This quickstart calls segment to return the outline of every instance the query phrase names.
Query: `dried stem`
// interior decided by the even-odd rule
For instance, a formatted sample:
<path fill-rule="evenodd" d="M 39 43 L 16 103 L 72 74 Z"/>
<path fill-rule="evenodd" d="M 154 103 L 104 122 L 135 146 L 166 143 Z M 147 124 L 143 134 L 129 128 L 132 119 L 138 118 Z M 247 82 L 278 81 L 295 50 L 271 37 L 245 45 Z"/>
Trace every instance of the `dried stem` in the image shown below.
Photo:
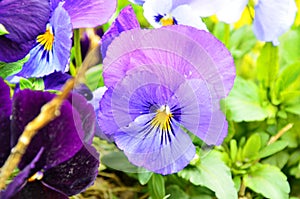
<path fill-rule="evenodd" d="M 5 188 L 7 179 L 9 178 L 15 168 L 16 168 L 25 152 L 32 139 L 38 132 L 42 128 L 57 117 L 59 116 L 60 112 L 60 108 L 64 100 L 68 97 L 70 92 L 74 87 L 75 83 L 75 79 L 71 77 L 66 83 L 61 93 L 59 94 L 48 103 L 43 106 L 39 115 L 35 119 L 28 123 L 25 129 L 20 137 L 19 136 L 18 142 L 15 147 L 11 151 L 11 153 L 6 161 L 4 165 L 1 169 L 0 178 L 0 190 L 3 190 Z"/>
<path fill-rule="evenodd" d="M 283 134 L 292 128 L 294 124 L 292 123 L 290 123 L 288 124 L 279 131 L 276 135 L 271 137 L 268 143 L 268 145 L 272 144 L 273 143 L 279 139 Z"/>

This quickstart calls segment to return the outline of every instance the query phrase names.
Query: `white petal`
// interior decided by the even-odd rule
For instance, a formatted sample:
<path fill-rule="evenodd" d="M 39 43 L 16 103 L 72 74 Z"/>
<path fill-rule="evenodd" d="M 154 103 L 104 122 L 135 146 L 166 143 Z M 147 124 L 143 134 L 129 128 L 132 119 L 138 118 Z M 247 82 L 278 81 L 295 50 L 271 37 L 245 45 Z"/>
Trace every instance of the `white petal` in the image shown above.
<path fill-rule="evenodd" d="M 216 14 L 219 20 L 224 22 L 227 23 L 233 23 L 239 20 L 244 9 L 248 2 L 248 0 L 224 0 L 225 4 L 218 10 Z"/>

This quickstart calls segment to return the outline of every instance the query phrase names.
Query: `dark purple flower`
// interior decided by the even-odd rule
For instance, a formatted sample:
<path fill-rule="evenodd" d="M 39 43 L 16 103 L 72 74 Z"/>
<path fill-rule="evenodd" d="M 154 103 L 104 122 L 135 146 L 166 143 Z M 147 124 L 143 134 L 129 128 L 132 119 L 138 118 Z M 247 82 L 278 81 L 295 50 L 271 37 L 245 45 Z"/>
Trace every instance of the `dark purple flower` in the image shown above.
<path fill-rule="evenodd" d="M 195 148 L 190 137 L 185 131 L 189 131 L 209 145 L 220 145 L 227 134 L 227 121 L 219 106 L 220 99 L 227 96 L 233 85 L 235 74 L 235 69 L 232 56 L 222 43 L 211 34 L 188 26 L 177 25 L 159 29 L 147 30 L 135 29 L 124 32 L 112 42 L 106 54 L 103 65 L 103 74 L 105 83 L 108 89 L 101 100 L 97 117 L 100 127 L 108 137 L 113 137 L 118 147 L 123 150 L 129 161 L 136 165 L 161 174 L 168 174 L 176 172 L 185 167 L 193 157 L 195 153 Z"/>
<path fill-rule="evenodd" d="M 43 32 L 45 29 L 46 24 L 49 19 L 50 15 L 50 6 L 48 0 L 2 0 L 0 3 L 0 22 L 6 29 L 10 33 L 0 36 L 0 61 L 7 62 L 13 62 L 25 57 L 33 46 L 35 42 L 36 36 Z"/>
<path fill-rule="evenodd" d="M 103 36 L 101 42 L 102 40 L 101 49 L 102 56 L 103 58 L 106 56 L 106 52 L 108 47 L 115 37 L 119 36 L 120 33 L 124 31 L 140 27 L 139 23 L 133 10 L 131 5 L 130 5 L 121 10 L 121 11 L 118 16 L 107 31 Z"/>
<path fill-rule="evenodd" d="M 27 198 L 34 195 L 39 198 L 67 198 L 66 196 L 77 194 L 92 184 L 97 174 L 99 162 L 97 153 L 91 145 L 94 134 L 95 124 L 95 116 L 93 106 L 87 103 L 84 97 L 77 94 L 72 94 L 62 105 L 60 112 L 60 116 L 52 121 L 38 132 L 29 145 L 18 167 L 21 171 L 18 175 L 2 194 L 0 198 Z M 35 118 L 43 105 L 52 99 L 55 95 L 50 93 L 30 90 L 20 90 L 14 94 L 12 101 L 12 119 L 11 124 L 7 123 L 12 129 L 8 129 L 6 135 L 10 140 L 11 146 L 15 145 L 20 135 L 23 131 L 28 122 Z M 2 104 L 7 104 L 7 98 L 0 98 Z M 0 142 L 5 145 L 4 141 L 8 139 L 4 140 Z"/>

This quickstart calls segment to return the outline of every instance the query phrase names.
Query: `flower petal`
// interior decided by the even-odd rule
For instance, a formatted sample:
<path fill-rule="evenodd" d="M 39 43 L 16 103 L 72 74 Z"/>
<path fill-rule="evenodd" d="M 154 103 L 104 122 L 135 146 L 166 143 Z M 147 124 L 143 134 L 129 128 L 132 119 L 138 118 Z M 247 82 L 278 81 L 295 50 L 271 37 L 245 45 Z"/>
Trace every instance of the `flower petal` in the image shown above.
<path fill-rule="evenodd" d="M 113 86 L 132 70 L 136 68 L 144 67 L 148 70 L 154 70 L 156 65 L 166 66 L 172 68 L 182 74 L 186 79 L 199 78 L 204 80 L 208 86 L 212 95 L 219 98 L 226 97 L 233 85 L 235 74 L 235 69 L 232 56 L 222 43 L 209 33 L 187 26 L 177 25 L 175 26 L 168 26 L 161 29 L 146 30 L 134 29 L 125 32 L 115 39 L 110 46 L 103 64 L 103 75 L 106 86 Z M 155 65 L 150 69 L 148 66 Z"/>
<path fill-rule="evenodd" d="M 48 0 L 2 0 L 0 3 L 0 24 L 5 26 L 9 33 L 0 37 L 0 61 L 9 62 L 17 61 L 22 58 L 27 54 L 34 44 L 34 41 L 37 35 L 44 31 L 48 20 L 50 15 L 50 8 Z"/>
<path fill-rule="evenodd" d="M 259 40 L 273 42 L 276 46 L 278 43 L 278 37 L 288 30 L 292 25 L 294 21 L 297 9 L 295 2 L 292 0 L 260 0 L 255 7 L 255 16 L 253 24 L 253 29 L 254 33 Z"/>
<path fill-rule="evenodd" d="M 128 0 L 131 2 L 139 5 L 143 5 L 146 0 Z"/>
<path fill-rule="evenodd" d="M 70 16 L 72 24 L 74 29 L 77 28 L 82 28 L 95 27 L 103 24 L 107 22 L 113 14 L 115 12 L 116 6 L 116 0 L 66 0 L 63 7 L 66 9 Z"/>
<path fill-rule="evenodd" d="M 42 179 L 44 183 L 70 196 L 80 193 L 88 187 L 92 185 L 98 173 L 99 159 L 99 155 L 96 151 L 95 148 L 89 145 L 84 145 L 78 153 L 69 160 L 60 164 L 55 167 L 48 170 L 44 173 L 44 178 Z"/>
<path fill-rule="evenodd" d="M 32 172 L 30 171 L 35 168 L 35 165 L 41 156 L 44 150 L 44 148 L 41 148 L 34 159 L 22 170 L 20 172 L 7 187 L 3 192 L 0 192 L 0 198 L 4 199 L 8 199 L 12 197 L 15 198 L 24 198 L 24 196 L 19 193 L 17 194 L 17 192 L 19 192 L 23 189 L 27 182 L 26 182 Z M 19 196 L 15 196 L 16 194 Z"/>
<path fill-rule="evenodd" d="M 223 4 L 221 8 L 217 10 L 217 13 L 216 13 L 219 20 L 224 22 L 227 23 L 233 23 L 239 20 L 243 11 L 245 8 L 248 2 L 248 0 L 223 0 Z"/>
<path fill-rule="evenodd" d="M 157 128 L 153 128 L 150 123 L 153 118 L 153 114 L 147 114 L 138 117 L 126 127 L 120 129 L 120 131 L 116 133 L 115 138 L 116 143 L 119 148 L 124 151 L 125 155 L 128 157 L 129 161 L 138 166 L 141 166 L 151 171 L 165 175 L 177 172 L 185 167 L 195 155 L 195 148 L 189 136 L 178 126 L 174 120 L 171 120 L 171 124 L 172 128 L 171 133 Z"/>
<path fill-rule="evenodd" d="M 60 116 L 55 119 L 39 131 L 37 135 L 33 138 L 19 166 L 20 169 L 24 168 L 34 158 L 41 147 L 45 147 L 45 152 L 37 164 L 37 170 L 50 168 L 68 159 L 73 156 L 81 149 L 84 136 L 84 132 L 81 126 L 82 122 L 79 114 L 68 101 L 65 101 L 62 106 L 60 112 Z M 28 122 L 35 118 L 39 113 L 42 106 L 53 98 L 55 95 L 51 93 L 28 90 L 23 90 L 15 93 L 13 100 L 12 125 L 12 145 L 16 144 L 18 138 L 23 131 Z"/>
<path fill-rule="evenodd" d="M 32 77 L 42 77 L 46 75 L 50 74 L 56 71 L 64 72 L 69 61 L 70 53 L 72 42 L 71 38 L 72 36 L 72 27 L 69 16 L 66 10 L 63 8 L 61 2 L 54 11 L 53 15 L 50 19 L 50 28 L 52 30 L 54 37 L 54 41 L 53 41 L 51 50 L 46 50 L 41 43 L 37 42 L 35 47 L 30 51 L 30 57 L 28 61 L 24 65 L 22 69 L 18 74 L 20 76 L 27 77 L 25 78 Z"/>
<path fill-rule="evenodd" d="M 121 10 L 118 16 L 107 31 L 103 36 L 101 42 L 102 40 L 101 49 L 102 56 L 103 58 L 106 56 L 106 52 L 108 47 L 112 41 L 115 37 L 119 36 L 120 33 L 124 31 L 140 27 L 139 23 L 132 8 L 130 5 Z"/>
<path fill-rule="evenodd" d="M 0 110 L 0 138 L 1 142 L 0 153 L 0 167 L 2 167 L 10 152 L 10 119 L 12 104 L 10 97 L 10 90 L 7 84 L 0 78 L 0 105 L 1 103 Z"/>
<path fill-rule="evenodd" d="M 204 17 L 212 16 L 212 15 L 216 14 L 217 10 L 224 6 L 224 1 L 226 0 L 189 0 L 191 1 L 187 4 L 190 6 L 191 6 L 197 15 L 197 16 Z"/>

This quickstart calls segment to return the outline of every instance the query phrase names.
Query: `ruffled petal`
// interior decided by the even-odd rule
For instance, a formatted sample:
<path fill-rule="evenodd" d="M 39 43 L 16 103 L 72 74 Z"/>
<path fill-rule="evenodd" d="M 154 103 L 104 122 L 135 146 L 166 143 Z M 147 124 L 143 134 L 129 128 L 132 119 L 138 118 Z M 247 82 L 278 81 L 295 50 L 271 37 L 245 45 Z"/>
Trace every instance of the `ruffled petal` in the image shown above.
<path fill-rule="evenodd" d="M 139 23 L 132 8 L 133 7 L 129 5 L 122 10 L 121 11 L 116 19 L 112 24 L 105 34 L 103 36 L 101 42 L 102 40 L 101 49 L 102 56 L 103 58 L 106 56 L 106 52 L 108 47 L 112 41 L 115 37 L 119 36 L 120 33 L 124 31 L 140 27 Z"/>
<path fill-rule="evenodd" d="M 222 7 L 219 8 L 216 13 L 219 20 L 224 22 L 227 23 L 233 23 L 239 20 L 243 11 L 245 8 L 248 2 L 248 0 L 223 0 L 223 2 Z"/>
<path fill-rule="evenodd" d="M 77 194 L 83 191 L 88 187 L 92 185 L 98 173 L 99 159 L 99 155 L 96 151 L 94 147 L 86 145 L 74 156 L 69 160 L 60 164 L 55 167 L 48 170 L 44 173 L 44 178 L 41 180 L 50 187 L 55 187 L 55 189 L 59 190 L 69 196 Z"/>
<path fill-rule="evenodd" d="M 9 62 L 13 62 L 18 60 L 22 58 L 27 54 L 34 44 L 35 39 L 37 35 L 41 33 L 45 30 L 46 24 L 50 16 L 50 6 L 48 0 L 2 0 L 0 3 L 0 23 L 8 30 L 9 34 L 4 35 L 0 37 L 0 61 Z"/>
<path fill-rule="evenodd" d="M 65 101 L 62 106 L 60 112 L 60 116 L 53 120 L 48 125 L 41 129 L 38 133 L 32 140 L 28 147 L 28 148 L 19 165 L 20 169 L 24 168 L 34 158 L 41 147 L 45 147 L 45 152 L 37 164 L 37 170 L 50 168 L 68 159 L 76 154 L 81 149 L 84 136 L 84 131 L 81 126 L 82 122 L 80 118 L 80 114 L 76 111 L 68 101 Z M 51 100 L 55 95 L 50 93 L 28 90 L 23 90 L 15 93 L 13 100 L 12 123 L 12 145 L 16 144 L 18 138 L 23 131 L 26 125 L 38 115 L 42 106 Z"/>
<path fill-rule="evenodd" d="M 235 74 L 235 69 L 233 59 L 230 53 L 221 42 L 216 39 L 213 35 L 207 32 L 199 30 L 188 26 L 176 25 L 174 26 L 168 26 L 161 29 L 145 30 L 134 29 L 125 32 L 115 39 L 110 46 L 103 64 L 103 75 L 106 86 L 113 86 L 132 70 L 136 68 L 145 68 L 148 70 L 157 70 L 158 66 L 163 66 L 172 68 L 187 79 L 198 78 L 204 80 L 213 96 L 220 98 L 226 97 L 233 85 Z"/>
<path fill-rule="evenodd" d="M 95 27 L 103 24 L 107 22 L 113 14 L 115 12 L 116 6 L 116 0 L 66 0 L 64 4 L 64 8 L 66 9 L 70 16 L 72 24 L 74 29 L 77 28 L 82 28 Z"/>
<path fill-rule="evenodd" d="M 8 156 L 10 152 L 10 119 L 12 104 L 10 97 L 10 90 L 8 86 L 0 77 L 0 105 L 1 103 L 0 110 L 0 138 L 1 142 L 0 153 L 0 167 L 3 165 Z"/>
<path fill-rule="evenodd" d="M 292 25 L 294 21 L 297 10 L 296 3 L 292 0 L 260 0 L 255 7 L 255 16 L 253 24 L 253 29 L 254 33 L 259 40 L 264 41 L 273 42 L 276 46 L 278 43 L 278 37 L 288 30 Z"/>
<path fill-rule="evenodd" d="M 188 5 L 191 6 L 197 15 L 197 16 L 202 17 L 208 17 L 213 15 L 216 14 L 217 10 L 224 6 L 226 0 L 190 0 L 190 2 L 188 2 Z"/>
<path fill-rule="evenodd" d="M 158 127 L 154 127 L 150 124 L 154 117 L 154 113 L 140 116 L 127 126 L 120 129 L 120 131 L 115 134 L 115 140 L 118 147 L 123 150 L 129 161 L 138 166 L 141 166 L 151 171 L 165 175 L 177 172 L 183 169 L 195 155 L 195 148 L 190 138 L 178 125 L 175 120 L 171 120 L 171 130 L 169 131 L 163 130 Z"/>
<path fill-rule="evenodd" d="M 28 78 L 29 77 L 42 77 L 46 75 L 50 74 L 56 71 L 60 71 L 63 72 L 67 69 L 67 65 L 69 61 L 70 53 L 72 42 L 71 38 L 72 36 L 72 27 L 71 23 L 70 18 L 66 10 L 63 8 L 61 2 L 54 11 L 49 23 L 48 31 L 53 34 L 54 38 L 53 43 L 50 41 L 52 45 L 50 50 L 45 48 L 44 44 L 37 42 L 35 47 L 30 51 L 30 57 L 28 61 L 24 65 L 22 69 L 17 75 Z"/>

